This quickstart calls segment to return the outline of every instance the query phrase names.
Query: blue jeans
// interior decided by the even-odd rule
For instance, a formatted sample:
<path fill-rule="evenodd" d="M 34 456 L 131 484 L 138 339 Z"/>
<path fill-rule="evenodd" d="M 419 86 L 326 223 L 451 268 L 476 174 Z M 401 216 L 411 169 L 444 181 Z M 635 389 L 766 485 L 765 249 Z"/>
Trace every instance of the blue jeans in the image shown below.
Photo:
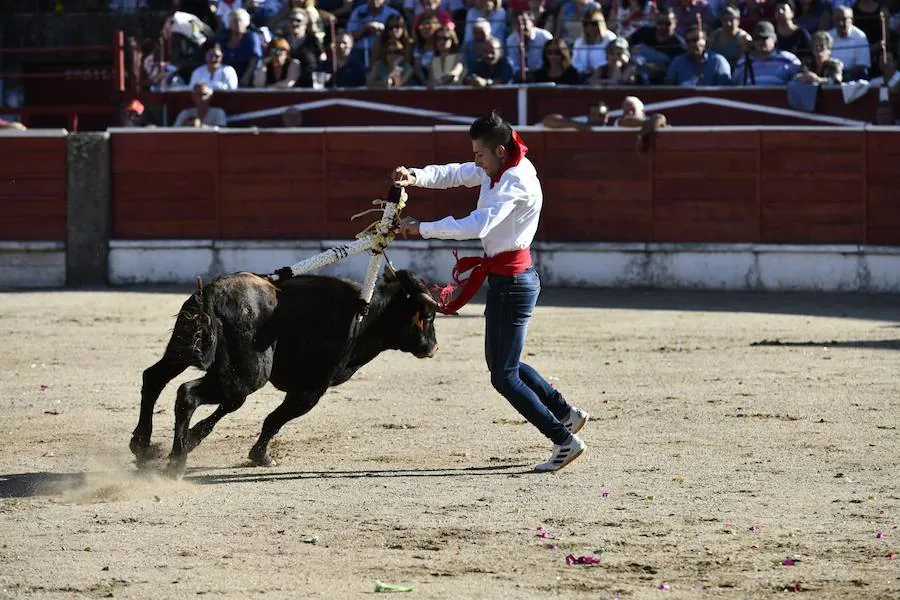
<path fill-rule="evenodd" d="M 555 444 L 563 444 L 569 441 L 571 435 L 561 421 L 567 417 L 570 407 L 559 392 L 555 389 L 532 367 L 519 361 L 525 343 L 528 321 L 532 315 L 541 289 L 539 276 L 533 267 L 518 275 L 508 276 L 492 274 L 488 276 L 488 289 L 485 313 L 486 322 L 485 353 L 493 387 L 512 404 L 515 409 Z"/>

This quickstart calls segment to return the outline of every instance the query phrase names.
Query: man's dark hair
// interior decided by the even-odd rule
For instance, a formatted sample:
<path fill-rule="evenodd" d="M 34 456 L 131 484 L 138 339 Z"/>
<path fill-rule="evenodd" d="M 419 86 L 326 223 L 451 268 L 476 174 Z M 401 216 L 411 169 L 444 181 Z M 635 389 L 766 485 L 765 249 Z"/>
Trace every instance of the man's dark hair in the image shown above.
<path fill-rule="evenodd" d="M 489 114 L 478 118 L 471 126 L 469 130 L 469 135 L 472 140 L 480 140 L 489 148 L 493 150 L 502 145 L 509 151 L 512 143 L 512 127 L 494 110 Z"/>

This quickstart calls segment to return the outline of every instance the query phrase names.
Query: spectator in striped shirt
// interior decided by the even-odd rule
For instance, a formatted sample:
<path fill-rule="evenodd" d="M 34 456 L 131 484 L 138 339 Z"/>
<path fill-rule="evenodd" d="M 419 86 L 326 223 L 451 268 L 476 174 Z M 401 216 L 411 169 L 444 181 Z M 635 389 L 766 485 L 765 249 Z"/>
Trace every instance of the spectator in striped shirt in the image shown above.
<path fill-rule="evenodd" d="M 753 28 L 753 45 L 752 50 L 739 60 L 735 68 L 733 80 L 736 85 L 774 86 L 785 85 L 794 78 L 801 66 L 799 59 L 793 54 L 786 51 L 778 50 L 775 45 L 777 38 L 773 24 L 767 21 L 761 21 Z"/>

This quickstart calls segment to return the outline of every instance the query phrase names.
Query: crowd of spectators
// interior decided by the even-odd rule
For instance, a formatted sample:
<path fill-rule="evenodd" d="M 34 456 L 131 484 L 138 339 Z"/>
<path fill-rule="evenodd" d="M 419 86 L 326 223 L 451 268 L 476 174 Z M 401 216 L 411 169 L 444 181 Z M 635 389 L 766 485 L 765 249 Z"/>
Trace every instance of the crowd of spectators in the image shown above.
<path fill-rule="evenodd" d="M 670 85 L 683 86 L 786 85 L 792 81 L 818 84 L 873 80 L 896 91 L 900 78 L 896 68 L 900 36 L 900 0 L 505 0 L 407 0 L 175 0 L 179 8 L 167 17 L 158 38 L 144 48 L 143 73 L 146 85 L 153 89 L 192 89 L 201 81 L 217 91 L 244 88 L 398 87 L 467 85 L 480 87 L 516 83 L 554 83 L 558 85 Z"/>

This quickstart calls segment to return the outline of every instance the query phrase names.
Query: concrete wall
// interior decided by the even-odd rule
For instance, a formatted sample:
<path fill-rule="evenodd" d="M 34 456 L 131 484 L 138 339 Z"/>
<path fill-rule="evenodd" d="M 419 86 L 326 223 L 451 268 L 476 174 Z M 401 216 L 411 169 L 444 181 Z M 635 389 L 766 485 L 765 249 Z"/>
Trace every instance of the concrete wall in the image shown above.
<path fill-rule="evenodd" d="M 66 269 L 65 246 L 64 242 L 44 241 L 27 242 L 7 241 L 0 241 L 0 289 L 61 287 L 66 283 Z"/>
<path fill-rule="evenodd" d="M 630 288 L 635 287 L 770 291 L 846 291 L 900 293 L 900 247 L 759 245 L 753 244 L 563 244 L 543 243 L 533 247 L 535 261 L 545 286 Z M 152 283 L 191 283 L 199 275 L 206 279 L 220 274 L 244 270 L 266 274 L 347 241 L 334 240 L 319 242 L 157 241 L 115 241 L 111 242 L 109 279 L 112 284 Z M 479 245 L 470 243 L 416 241 L 395 241 L 388 250 L 388 257 L 397 268 L 410 268 L 432 282 L 449 282 L 453 261 L 452 250 L 458 248 L 462 255 L 479 254 Z M 319 273 L 363 280 L 369 256 L 362 254 L 322 269 Z"/>

